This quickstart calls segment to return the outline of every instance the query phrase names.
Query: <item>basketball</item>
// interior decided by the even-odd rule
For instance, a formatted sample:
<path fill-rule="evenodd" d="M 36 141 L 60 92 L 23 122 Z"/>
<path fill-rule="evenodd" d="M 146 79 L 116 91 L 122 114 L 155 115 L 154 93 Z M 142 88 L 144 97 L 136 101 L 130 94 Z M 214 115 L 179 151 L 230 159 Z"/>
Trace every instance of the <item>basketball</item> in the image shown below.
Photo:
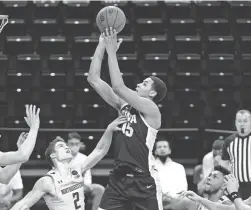
<path fill-rule="evenodd" d="M 96 18 L 96 23 L 101 33 L 103 33 L 104 32 L 106 28 L 110 28 L 111 27 L 116 30 L 117 34 L 118 33 L 123 30 L 124 27 L 126 22 L 126 18 L 124 13 L 120 8 L 113 6 L 107 6 L 99 11 Z"/>

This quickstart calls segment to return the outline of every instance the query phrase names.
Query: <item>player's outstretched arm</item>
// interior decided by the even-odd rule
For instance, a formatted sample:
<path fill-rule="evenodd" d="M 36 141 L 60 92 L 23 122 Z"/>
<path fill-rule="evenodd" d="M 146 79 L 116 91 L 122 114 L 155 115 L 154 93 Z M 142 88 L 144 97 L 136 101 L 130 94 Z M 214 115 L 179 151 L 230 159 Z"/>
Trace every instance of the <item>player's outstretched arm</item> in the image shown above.
<path fill-rule="evenodd" d="M 86 159 L 83 163 L 82 166 L 82 170 L 83 174 L 85 172 L 97 164 L 107 153 L 110 147 L 112 139 L 113 134 L 115 131 L 119 131 L 122 129 L 117 126 L 124 123 L 127 121 L 125 117 L 124 116 L 120 116 L 111 123 L 108 126 L 105 132 L 98 143 L 96 147 L 93 151 Z"/>
<path fill-rule="evenodd" d="M 35 183 L 35 184 L 32 190 L 21 200 L 12 207 L 11 210 L 25 210 L 30 208 L 31 207 L 45 195 L 45 194 L 50 193 L 50 186 L 53 186 L 52 180 L 50 177 L 46 176 L 41 178 Z"/>
<path fill-rule="evenodd" d="M 106 46 L 106 50 L 108 54 L 108 60 L 110 76 L 113 90 L 118 96 L 128 103 L 133 107 L 142 113 L 147 115 L 150 116 L 154 116 L 154 117 L 159 115 L 159 110 L 157 106 L 154 102 L 147 99 L 139 96 L 136 92 L 125 86 L 119 67 L 116 54 L 117 42 L 116 32 L 112 29 L 107 29 L 106 32 L 105 38 Z"/>
<path fill-rule="evenodd" d="M 0 165 L 3 166 L 19 163 L 27 162 L 35 146 L 40 121 L 39 120 L 39 115 L 40 109 L 36 110 L 36 106 L 30 105 L 26 107 L 26 113 L 27 117 L 25 117 L 25 119 L 30 128 L 27 138 L 24 142 L 16 152 L 4 152 L 6 153 L 1 152 L 0 155 Z"/>
<path fill-rule="evenodd" d="M 233 206 L 235 205 L 225 205 L 217 203 L 210 201 L 207 199 L 203 198 L 195 193 L 191 191 L 186 191 L 188 192 L 184 192 L 183 195 L 187 197 L 189 199 L 195 202 L 199 203 L 204 206 L 209 210 L 234 210 L 237 209 Z M 245 208 L 244 210 L 246 210 Z"/>
<path fill-rule="evenodd" d="M 9 165 L 5 167 L 0 170 L 0 183 L 4 184 L 8 184 L 13 177 L 18 171 L 20 169 L 21 163 L 19 163 L 17 164 Z M 17 144 L 18 150 L 20 147 L 26 139 L 28 134 L 28 133 L 23 132 L 19 137 Z"/>
<path fill-rule="evenodd" d="M 163 203 L 163 208 L 166 209 L 179 210 L 184 209 L 189 210 L 193 210 L 197 209 L 197 206 L 198 204 L 187 198 L 179 195 L 171 195 L 167 193 L 164 193 L 162 197 Z"/>
<path fill-rule="evenodd" d="M 102 36 L 100 36 L 99 43 L 96 49 L 90 66 L 89 73 L 87 79 L 90 84 L 95 90 L 107 103 L 113 107 L 119 111 L 124 102 L 116 95 L 112 89 L 106 82 L 102 80 L 100 76 L 101 66 L 104 54 L 105 48 L 104 40 Z"/>

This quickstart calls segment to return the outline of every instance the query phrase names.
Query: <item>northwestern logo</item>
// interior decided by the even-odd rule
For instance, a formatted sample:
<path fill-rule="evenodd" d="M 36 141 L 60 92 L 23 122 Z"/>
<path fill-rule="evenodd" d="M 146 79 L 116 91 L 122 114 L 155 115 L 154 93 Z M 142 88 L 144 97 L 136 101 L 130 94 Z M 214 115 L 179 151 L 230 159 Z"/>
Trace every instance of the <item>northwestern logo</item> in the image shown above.
<path fill-rule="evenodd" d="M 74 185 L 70 187 L 66 188 L 62 190 L 61 191 L 62 195 L 69 193 L 73 191 L 82 187 L 83 187 L 83 183 L 79 183 L 79 184 Z"/>
<path fill-rule="evenodd" d="M 74 170 L 71 172 L 75 179 L 79 178 L 80 176 L 76 170 Z"/>

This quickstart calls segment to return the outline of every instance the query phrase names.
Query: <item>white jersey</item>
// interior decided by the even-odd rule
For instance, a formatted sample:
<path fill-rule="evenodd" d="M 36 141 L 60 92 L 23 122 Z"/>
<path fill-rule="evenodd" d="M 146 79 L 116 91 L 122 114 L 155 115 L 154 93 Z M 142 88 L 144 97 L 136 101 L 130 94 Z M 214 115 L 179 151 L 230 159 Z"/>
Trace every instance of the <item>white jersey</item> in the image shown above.
<path fill-rule="evenodd" d="M 231 201 L 227 198 L 228 197 L 224 195 L 219 199 L 221 200 L 217 201 L 217 203 L 222 204 L 226 201 Z M 199 205 L 197 209 L 198 210 L 208 210 L 206 207 L 200 204 Z"/>
<path fill-rule="evenodd" d="M 61 176 L 57 170 L 53 169 L 46 174 L 46 176 L 50 176 L 53 180 L 54 183 L 55 195 L 47 194 L 43 196 L 45 201 L 47 205 L 50 210 L 85 210 L 84 195 L 83 181 L 83 177 L 80 168 L 71 168 L 70 171 L 71 171 L 71 175 L 66 179 Z"/>

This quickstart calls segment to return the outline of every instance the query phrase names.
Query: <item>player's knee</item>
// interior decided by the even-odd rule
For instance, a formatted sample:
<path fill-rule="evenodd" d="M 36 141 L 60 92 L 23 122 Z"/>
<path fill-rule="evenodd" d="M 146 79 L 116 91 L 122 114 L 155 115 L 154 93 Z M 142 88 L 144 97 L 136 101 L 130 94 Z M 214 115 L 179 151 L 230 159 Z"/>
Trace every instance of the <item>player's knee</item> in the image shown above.
<path fill-rule="evenodd" d="M 92 194 L 97 195 L 98 194 L 99 195 L 103 195 L 103 194 L 105 190 L 105 189 L 102 185 L 98 184 L 92 184 L 91 187 Z"/>

